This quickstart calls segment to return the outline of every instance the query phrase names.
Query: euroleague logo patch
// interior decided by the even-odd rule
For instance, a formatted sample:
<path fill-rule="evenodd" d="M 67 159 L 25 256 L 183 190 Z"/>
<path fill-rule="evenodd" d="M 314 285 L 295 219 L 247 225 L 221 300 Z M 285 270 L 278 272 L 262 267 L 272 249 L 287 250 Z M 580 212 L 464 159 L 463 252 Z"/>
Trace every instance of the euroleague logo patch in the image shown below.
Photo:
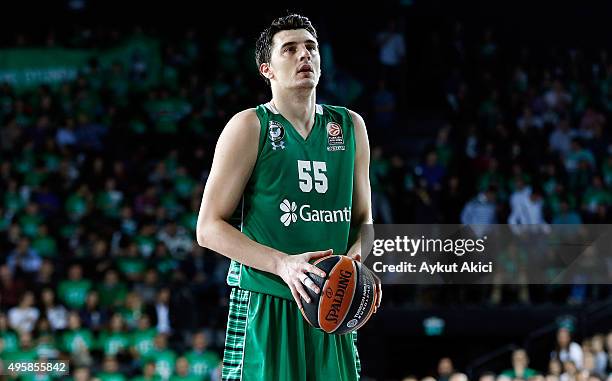
<path fill-rule="evenodd" d="M 326 127 L 327 133 L 328 144 L 327 151 L 344 151 L 345 149 L 342 126 L 335 122 L 329 122 Z"/>
<path fill-rule="evenodd" d="M 271 142 L 273 150 L 280 149 L 285 149 L 285 143 L 283 140 L 285 133 L 284 127 L 279 122 L 275 121 L 269 121 L 269 133 L 268 135 Z"/>

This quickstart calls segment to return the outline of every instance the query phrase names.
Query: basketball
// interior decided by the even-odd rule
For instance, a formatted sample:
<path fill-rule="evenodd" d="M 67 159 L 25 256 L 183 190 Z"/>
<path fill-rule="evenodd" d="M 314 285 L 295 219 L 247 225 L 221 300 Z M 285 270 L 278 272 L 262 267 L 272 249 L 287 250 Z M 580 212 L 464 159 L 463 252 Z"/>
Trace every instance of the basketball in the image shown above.
<path fill-rule="evenodd" d="M 312 300 L 309 304 L 301 297 L 304 318 L 314 327 L 319 328 L 328 333 L 345 334 L 357 330 L 366 323 L 372 314 L 376 303 L 375 284 L 374 277 L 368 268 L 347 256 L 333 255 L 318 260 L 312 264 L 325 272 L 327 277 L 323 278 L 311 273 L 308 274 L 321 291 L 318 295 L 308 288 L 305 288 Z"/>

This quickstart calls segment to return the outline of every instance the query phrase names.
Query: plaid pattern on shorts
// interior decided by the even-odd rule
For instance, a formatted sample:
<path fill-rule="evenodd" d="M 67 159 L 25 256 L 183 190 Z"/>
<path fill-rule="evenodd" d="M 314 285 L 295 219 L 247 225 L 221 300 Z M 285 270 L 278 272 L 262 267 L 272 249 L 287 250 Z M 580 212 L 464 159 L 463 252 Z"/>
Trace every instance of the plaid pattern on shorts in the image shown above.
<path fill-rule="evenodd" d="M 222 381 L 240 381 L 242 378 L 242 364 L 246 334 L 246 327 L 248 308 L 250 297 L 250 292 L 239 288 L 233 288 L 230 295 L 229 312 L 224 353 L 223 359 L 222 376 Z"/>

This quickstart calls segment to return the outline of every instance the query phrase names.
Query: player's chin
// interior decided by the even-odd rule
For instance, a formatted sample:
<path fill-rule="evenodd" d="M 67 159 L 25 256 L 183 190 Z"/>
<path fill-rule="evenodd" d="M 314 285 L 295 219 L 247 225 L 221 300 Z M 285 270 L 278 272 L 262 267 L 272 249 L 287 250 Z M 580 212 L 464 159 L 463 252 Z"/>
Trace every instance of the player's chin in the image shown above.
<path fill-rule="evenodd" d="M 304 78 L 296 81 L 295 86 L 297 88 L 305 88 L 310 89 L 315 88 L 318 84 L 318 79 L 312 78 Z"/>

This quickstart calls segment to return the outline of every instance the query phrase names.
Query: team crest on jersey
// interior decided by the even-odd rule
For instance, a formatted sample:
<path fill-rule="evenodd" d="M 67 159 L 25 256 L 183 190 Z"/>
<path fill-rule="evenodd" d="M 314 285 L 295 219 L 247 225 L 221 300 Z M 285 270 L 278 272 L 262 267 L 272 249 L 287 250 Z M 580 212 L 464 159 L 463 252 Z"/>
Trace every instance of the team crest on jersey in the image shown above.
<path fill-rule="evenodd" d="M 284 139 L 285 133 L 284 127 L 279 122 L 275 121 L 269 121 L 269 133 L 268 135 L 272 145 L 273 150 L 280 149 L 285 149 L 285 143 Z"/>
<path fill-rule="evenodd" d="M 328 144 L 327 151 L 345 151 L 345 144 L 344 142 L 342 126 L 335 122 L 329 122 L 326 128 L 327 132 Z"/>

